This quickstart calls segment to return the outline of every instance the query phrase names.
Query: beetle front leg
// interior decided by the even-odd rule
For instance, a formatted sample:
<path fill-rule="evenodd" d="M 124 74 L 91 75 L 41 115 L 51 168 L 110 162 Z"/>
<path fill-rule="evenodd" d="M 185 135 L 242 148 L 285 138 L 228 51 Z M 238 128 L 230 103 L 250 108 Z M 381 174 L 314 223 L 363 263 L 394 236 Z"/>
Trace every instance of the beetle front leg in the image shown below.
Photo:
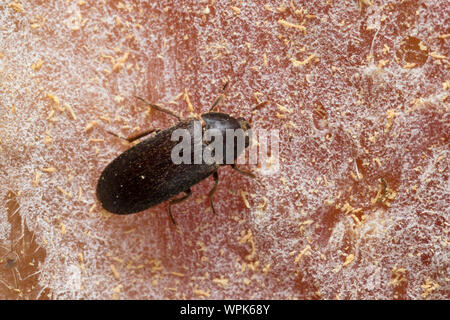
<path fill-rule="evenodd" d="M 213 203 L 212 197 L 215 192 L 216 191 L 219 180 L 218 171 L 215 171 L 213 174 L 214 181 L 214 185 L 213 187 L 208 194 L 208 195 L 210 206 L 214 215 L 216 214 Z"/>
<path fill-rule="evenodd" d="M 175 219 L 174 219 L 172 214 L 171 207 L 174 204 L 176 204 L 181 202 L 185 200 L 190 196 L 192 195 L 192 192 L 190 188 L 188 190 L 184 191 L 185 193 L 185 195 L 179 198 L 175 199 L 169 200 L 169 204 L 168 209 L 169 216 L 173 224 L 176 225 Z"/>

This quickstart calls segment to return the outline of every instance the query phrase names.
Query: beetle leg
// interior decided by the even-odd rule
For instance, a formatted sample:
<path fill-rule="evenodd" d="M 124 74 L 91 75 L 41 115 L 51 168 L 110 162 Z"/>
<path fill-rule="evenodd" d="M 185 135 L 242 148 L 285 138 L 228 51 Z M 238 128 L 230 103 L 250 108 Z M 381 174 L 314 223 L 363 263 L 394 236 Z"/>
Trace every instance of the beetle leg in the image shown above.
<path fill-rule="evenodd" d="M 105 131 L 108 132 L 110 134 L 114 135 L 114 136 L 123 140 L 125 140 L 131 143 L 132 142 L 138 139 L 154 132 L 158 132 L 161 130 L 159 129 L 150 129 L 140 132 L 136 133 L 127 138 L 122 137 L 117 134 L 110 131 Z"/>
<path fill-rule="evenodd" d="M 262 182 L 258 179 L 257 179 L 255 174 L 251 172 L 243 170 L 237 167 L 236 164 L 231 164 L 232 169 L 233 169 L 241 174 L 245 175 L 255 180 L 259 185 L 264 186 Z"/>
<path fill-rule="evenodd" d="M 150 134 L 154 132 L 158 132 L 162 130 L 159 129 L 150 129 L 139 132 L 138 132 L 131 136 L 125 139 L 130 143 L 140 138 Z"/>
<path fill-rule="evenodd" d="M 175 112 L 171 110 L 151 103 L 144 99 L 137 96 L 134 97 L 142 101 L 152 108 L 156 110 L 160 111 L 175 117 L 180 121 L 181 121 L 181 117 Z"/>
<path fill-rule="evenodd" d="M 237 167 L 236 164 L 231 164 L 231 167 L 235 170 L 241 174 L 245 175 L 251 178 L 256 179 L 256 175 L 251 172 L 243 170 Z"/>
<path fill-rule="evenodd" d="M 192 192 L 190 188 L 188 190 L 184 191 L 185 193 L 185 195 L 179 198 L 175 199 L 169 200 L 169 204 L 168 209 L 169 216 L 173 224 L 176 225 L 175 219 L 174 219 L 172 214 L 171 207 L 174 204 L 176 204 L 181 202 L 185 200 L 190 196 L 192 195 Z"/>
<path fill-rule="evenodd" d="M 230 81 L 227 81 L 224 86 L 221 93 L 215 100 L 209 110 L 210 113 L 216 106 L 222 102 L 225 96 L 225 92 L 228 86 L 229 82 Z"/>
<path fill-rule="evenodd" d="M 216 191 L 219 180 L 218 170 L 213 173 L 214 182 L 214 186 L 213 187 L 208 194 L 208 195 L 210 206 L 214 215 L 216 214 L 213 203 L 212 197 L 215 192 Z"/>

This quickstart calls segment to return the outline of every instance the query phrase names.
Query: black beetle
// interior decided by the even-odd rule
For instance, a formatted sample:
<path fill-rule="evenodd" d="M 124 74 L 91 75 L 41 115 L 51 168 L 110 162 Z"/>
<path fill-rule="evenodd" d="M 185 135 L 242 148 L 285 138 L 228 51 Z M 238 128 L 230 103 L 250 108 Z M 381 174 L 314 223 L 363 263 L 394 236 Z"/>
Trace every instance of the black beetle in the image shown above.
<path fill-rule="evenodd" d="M 96 194 L 104 209 L 112 213 L 121 214 L 129 214 L 139 212 L 161 203 L 182 192 L 186 193 L 182 197 L 170 200 L 168 210 L 171 220 L 175 224 L 170 205 L 186 200 L 191 194 L 191 187 L 212 174 L 215 182 L 208 196 L 213 213 L 215 213 L 212 198 L 218 183 L 218 169 L 222 164 L 215 163 L 209 164 L 204 163 L 198 164 L 173 164 L 171 157 L 172 150 L 179 142 L 171 140 L 172 132 L 177 129 L 187 129 L 191 134 L 194 126 L 194 121 L 201 121 L 203 130 L 211 128 L 217 129 L 224 133 L 226 129 L 241 129 L 245 136 L 245 149 L 250 144 L 248 135 L 250 127 L 249 123 L 242 118 L 234 118 L 227 114 L 212 111 L 223 99 L 225 90 L 228 85 L 228 81 L 219 96 L 212 105 L 208 112 L 197 117 L 193 117 L 183 120 L 174 112 L 148 102 L 142 98 L 136 97 L 155 109 L 176 117 L 179 121 L 176 125 L 163 131 L 155 130 L 149 130 L 126 140 L 130 142 L 153 132 L 158 131 L 155 135 L 137 144 L 121 154 L 104 169 L 98 181 Z M 233 163 L 232 168 L 243 174 L 254 178 L 254 174 L 240 169 Z M 234 149 L 234 161 L 243 150 Z M 207 147 L 209 142 L 202 139 L 201 143 L 203 148 Z M 224 149 L 224 159 L 226 150 Z"/>

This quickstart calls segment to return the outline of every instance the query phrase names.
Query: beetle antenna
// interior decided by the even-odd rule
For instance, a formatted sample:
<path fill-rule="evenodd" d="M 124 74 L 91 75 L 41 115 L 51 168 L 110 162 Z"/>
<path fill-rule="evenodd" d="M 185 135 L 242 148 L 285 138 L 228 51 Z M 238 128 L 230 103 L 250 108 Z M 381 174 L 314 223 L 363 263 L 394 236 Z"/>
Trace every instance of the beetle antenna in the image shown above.
<path fill-rule="evenodd" d="M 266 105 L 270 101 L 266 100 L 264 101 L 259 103 L 251 109 L 251 116 L 249 120 L 249 123 L 253 122 L 252 121 L 252 116 L 257 113 L 255 112 L 257 111 Z M 246 59 L 243 64 L 243 69 L 242 71 L 237 78 L 241 79 L 246 70 L 246 67 L 249 61 L 250 60 Z M 229 83 L 229 81 L 227 81 L 224 87 L 222 94 L 216 101 L 213 105 L 210 110 L 211 111 L 214 106 L 219 102 L 218 100 L 222 98 L 225 90 Z M 230 68 L 232 73 L 234 73 L 234 70 L 233 65 L 229 59 L 228 63 L 229 61 Z"/>

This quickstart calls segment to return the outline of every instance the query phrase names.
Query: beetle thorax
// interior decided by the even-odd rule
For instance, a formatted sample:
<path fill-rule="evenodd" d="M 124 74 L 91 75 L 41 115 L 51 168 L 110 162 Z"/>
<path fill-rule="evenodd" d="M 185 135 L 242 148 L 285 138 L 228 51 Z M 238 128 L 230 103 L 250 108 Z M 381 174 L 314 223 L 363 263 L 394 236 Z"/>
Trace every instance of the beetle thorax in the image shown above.
<path fill-rule="evenodd" d="M 204 142 L 209 146 L 214 145 L 216 149 L 222 142 L 223 146 L 223 164 L 231 164 L 225 159 L 236 159 L 250 143 L 250 135 L 251 131 L 249 123 L 245 119 L 241 118 L 237 119 L 229 115 L 224 113 L 211 112 L 201 115 L 206 125 L 203 127 L 204 133 Z"/>

